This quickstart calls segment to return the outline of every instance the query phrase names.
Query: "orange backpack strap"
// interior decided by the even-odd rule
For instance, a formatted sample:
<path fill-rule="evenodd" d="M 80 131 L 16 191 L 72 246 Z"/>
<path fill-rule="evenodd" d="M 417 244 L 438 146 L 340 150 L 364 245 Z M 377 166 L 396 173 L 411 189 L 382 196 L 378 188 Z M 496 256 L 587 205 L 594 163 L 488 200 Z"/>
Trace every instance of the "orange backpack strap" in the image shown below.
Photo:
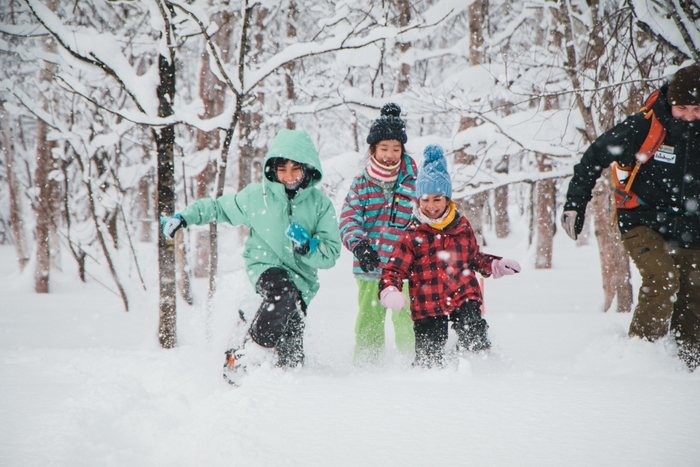
<path fill-rule="evenodd" d="M 616 207 L 619 209 L 629 209 L 637 207 L 643 203 L 635 194 L 631 192 L 631 188 L 637 174 L 642 165 L 652 158 L 661 145 L 666 135 L 666 130 L 653 113 L 652 107 L 660 92 L 657 90 L 649 97 L 640 111 L 646 112 L 645 119 L 651 119 L 651 125 L 646 137 L 635 157 L 636 161 L 631 171 L 620 167 L 613 167 Z M 615 169 L 630 173 L 626 180 L 620 180 L 616 174 Z M 616 222 L 616 214 L 612 224 Z"/>
<path fill-rule="evenodd" d="M 653 104 L 656 100 L 660 92 L 657 90 L 648 98 L 644 107 L 640 110 L 647 112 L 645 115 L 645 119 L 651 119 L 651 126 L 645 139 L 636 155 L 637 163 L 644 164 L 654 155 L 661 145 L 666 135 L 666 130 L 656 117 L 652 109 Z M 631 181 L 629 185 L 631 186 Z"/>

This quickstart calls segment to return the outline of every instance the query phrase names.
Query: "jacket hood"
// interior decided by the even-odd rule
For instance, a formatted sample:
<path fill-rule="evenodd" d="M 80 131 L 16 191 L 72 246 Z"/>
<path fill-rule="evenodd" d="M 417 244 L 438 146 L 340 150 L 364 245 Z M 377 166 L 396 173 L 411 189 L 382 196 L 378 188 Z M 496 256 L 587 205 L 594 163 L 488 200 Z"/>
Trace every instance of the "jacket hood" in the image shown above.
<path fill-rule="evenodd" d="M 276 179 L 274 175 L 274 170 L 271 164 L 272 159 L 281 158 L 288 159 L 304 165 L 309 169 L 311 179 L 308 186 L 314 186 L 320 182 L 323 174 L 320 159 L 310 135 L 305 130 L 294 130 L 282 129 L 277 134 L 270 145 L 264 161 L 264 173 L 263 184 L 269 187 L 274 183 L 281 185 Z"/>

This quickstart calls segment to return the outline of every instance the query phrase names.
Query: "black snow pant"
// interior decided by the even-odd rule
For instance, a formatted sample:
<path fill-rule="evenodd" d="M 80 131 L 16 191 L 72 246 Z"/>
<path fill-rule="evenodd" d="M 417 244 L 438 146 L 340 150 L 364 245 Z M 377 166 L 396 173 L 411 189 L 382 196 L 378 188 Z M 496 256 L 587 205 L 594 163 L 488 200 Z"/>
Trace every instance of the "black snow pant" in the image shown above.
<path fill-rule="evenodd" d="M 275 348 L 278 360 L 277 365 L 281 367 L 294 367 L 304 363 L 303 335 L 305 326 L 304 317 L 306 313 L 306 305 L 300 295 L 298 288 L 283 269 L 274 267 L 265 271 L 260 277 L 256 284 L 257 292 L 264 298 L 254 318 L 249 331 L 251 338 L 258 344 L 264 347 Z"/>
<path fill-rule="evenodd" d="M 488 323 L 481 317 L 480 302 L 469 300 L 448 316 L 429 317 L 414 321 L 414 329 L 416 340 L 414 366 L 430 367 L 443 365 L 444 350 L 448 337 L 448 321 L 452 321 L 452 327 L 458 335 L 458 350 L 464 350 L 474 352 L 488 350 L 491 345 L 487 337 Z"/>

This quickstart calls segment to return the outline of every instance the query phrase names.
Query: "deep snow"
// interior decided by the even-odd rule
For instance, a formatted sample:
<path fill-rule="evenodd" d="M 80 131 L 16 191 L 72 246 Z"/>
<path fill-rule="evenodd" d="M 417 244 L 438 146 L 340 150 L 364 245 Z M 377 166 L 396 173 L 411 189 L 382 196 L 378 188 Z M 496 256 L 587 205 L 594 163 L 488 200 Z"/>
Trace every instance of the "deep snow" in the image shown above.
<path fill-rule="evenodd" d="M 34 295 L 30 271 L 19 275 L 12 246 L 0 246 L 0 466 L 387 466 L 464 465 L 485 466 L 700 466 L 700 372 L 687 374 L 669 342 L 650 344 L 625 337 L 630 315 L 603 312 L 597 246 L 578 247 L 560 232 L 555 239 L 554 268 L 535 271 L 524 232 L 516 231 L 506 240 L 489 237 L 486 251 L 520 260 L 524 270 L 518 276 L 485 280 L 486 313 L 494 348 L 491 356 L 464 359 L 443 370 L 413 370 L 392 349 L 390 325 L 385 367 L 358 369 L 351 364 L 356 288 L 346 250 L 335 269 L 321 272 L 321 291 L 309 308 L 306 342 L 308 366 L 294 371 L 263 368 L 249 375 L 240 389 L 228 386 L 221 377 L 223 354 L 231 338 L 245 329 L 236 325 L 238 307 L 252 314 L 257 304 L 234 247 L 227 248 L 208 342 L 205 306 L 206 280 L 195 281 L 196 306 L 178 305 L 179 347 L 162 351 L 157 342 L 156 260 L 152 245 L 140 245 L 140 259 L 150 291 L 132 296 L 132 311 L 124 313 L 120 299 L 92 280 L 79 284 L 68 257 L 63 258 L 64 271 L 52 274 L 52 294 Z"/>

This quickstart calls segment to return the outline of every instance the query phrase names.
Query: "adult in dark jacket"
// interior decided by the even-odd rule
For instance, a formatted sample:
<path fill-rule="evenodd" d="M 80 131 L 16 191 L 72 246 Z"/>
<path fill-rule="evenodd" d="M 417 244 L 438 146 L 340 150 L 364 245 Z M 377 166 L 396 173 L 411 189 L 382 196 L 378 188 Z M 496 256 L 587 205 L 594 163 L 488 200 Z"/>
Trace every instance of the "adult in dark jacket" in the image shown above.
<path fill-rule="evenodd" d="M 646 163 L 641 164 L 629 190 L 640 199 L 637 207 L 621 208 L 618 204 L 617 221 L 624 245 L 642 276 L 642 284 L 628 335 L 653 341 L 665 336 L 671 330 L 678 344 L 679 355 L 692 372 L 700 363 L 700 66 L 694 65 L 679 70 L 668 85 L 661 87 L 657 98 L 649 111 L 633 115 L 603 134 L 592 143 L 576 166 L 568 190 L 561 224 L 574 241 L 582 229 L 586 205 L 591 198 L 592 190 L 603 169 L 614 163 L 630 168 L 635 165 L 636 157 L 651 128 L 653 114 L 666 131 L 662 144 Z"/>

